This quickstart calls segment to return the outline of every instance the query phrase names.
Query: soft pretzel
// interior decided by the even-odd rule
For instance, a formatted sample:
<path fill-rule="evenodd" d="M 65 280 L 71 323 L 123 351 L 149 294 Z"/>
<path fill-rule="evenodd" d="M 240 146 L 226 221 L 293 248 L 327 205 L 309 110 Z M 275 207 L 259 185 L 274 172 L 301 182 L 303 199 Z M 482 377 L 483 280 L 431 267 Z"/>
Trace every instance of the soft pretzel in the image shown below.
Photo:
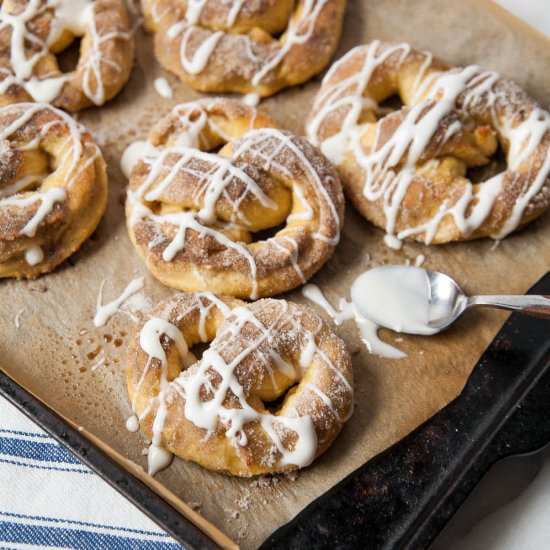
<path fill-rule="evenodd" d="M 152 129 L 145 154 L 131 172 L 127 204 L 127 222 L 130 236 L 138 252 L 154 276 L 169 286 L 188 291 L 208 290 L 239 297 L 259 298 L 285 292 L 303 283 L 329 259 L 338 241 L 343 218 L 343 195 L 336 171 L 320 152 L 304 139 L 271 127 L 273 123 L 265 114 L 236 100 L 207 99 L 178 106 Z M 272 237 L 254 239 L 253 234 L 283 224 L 287 224 Z M 223 145 L 217 154 L 207 152 Z"/>
<path fill-rule="evenodd" d="M 76 111 L 92 105 L 101 105 L 116 95 L 128 79 L 133 61 L 134 44 L 126 12 L 121 0 L 4 0 L 0 5 L 0 105 L 31 100 L 51 103 L 58 107 L 71 111 Z M 56 55 L 69 46 L 77 36 L 82 38 L 78 63 L 73 71 L 62 73 Z"/>
<path fill-rule="evenodd" d="M 430 54 L 412 49 L 408 44 L 375 43 L 356 47 L 334 64 L 326 76 L 316 99 L 307 126 L 307 135 L 338 167 L 345 190 L 359 211 L 376 225 L 386 229 L 388 243 L 399 247 L 399 240 L 408 238 L 427 243 L 442 243 L 489 236 L 499 240 L 541 215 L 550 205 L 550 116 L 514 82 L 500 78 L 497 73 L 483 71 L 476 66 L 449 69 Z M 467 169 L 488 164 L 500 144 L 506 158 L 506 169 L 484 181 L 471 181 Z M 378 107 L 381 102 L 396 94 L 404 104 L 402 108 L 385 116 Z"/>
<path fill-rule="evenodd" d="M 236 299 L 205 293 L 181 293 L 158 305 L 140 327 L 130 344 L 127 360 L 127 381 L 132 407 L 145 434 L 153 440 L 149 452 L 151 473 L 156 472 L 159 448 L 196 462 L 209 469 L 241 476 L 288 471 L 308 465 L 328 448 L 353 410 L 353 381 L 350 356 L 343 343 L 316 314 L 307 308 L 284 300 L 264 299 L 248 305 Z M 198 342 L 211 342 L 198 362 L 187 350 Z M 284 396 L 281 405 L 272 404 Z"/>
<path fill-rule="evenodd" d="M 218 0 L 142 0 L 145 20 L 149 29 L 155 32 L 155 54 L 163 67 L 179 76 L 196 89 L 205 92 L 228 92 L 255 93 L 262 97 L 269 96 L 284 88 L 305 82 L 324 68 L 335 51 L 340 36 L 345 8 L 345 0 L 261 0 L 241 0 L 235 3 Z"/>
<path fill-rule="evenodd" d="M 65 113 L 47 104 L 21 103 L 0 108 L 0 277 L 32 278 L 42 273 L 50 271 L 79 248 L 95 229 L 105 210 L 107 199 L 107 180 L 105 163 L 99 149 L 88 132 Z"/>

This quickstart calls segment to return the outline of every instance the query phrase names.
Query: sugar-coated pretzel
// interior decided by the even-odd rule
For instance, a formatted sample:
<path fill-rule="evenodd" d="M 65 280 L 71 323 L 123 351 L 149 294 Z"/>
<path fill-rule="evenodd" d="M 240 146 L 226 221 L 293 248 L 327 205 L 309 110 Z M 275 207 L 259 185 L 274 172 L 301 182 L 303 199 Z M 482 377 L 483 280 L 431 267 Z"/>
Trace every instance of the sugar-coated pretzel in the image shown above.
<path fill-rule="evenodd" d="M 285 292 L 305 282 L 329 259 L 338 241 L 343 218 L 344 201 L 337 172 L 321 153 L 304 139 L 271 127 L 273 123 L 265 114 L 236 100 L 206 99 L 177 106 L 153 128 L 144 153 L 131 172 L 127 204 L 127 224 L 131 238 L 138 252 L 154 276 L 169 286 L 187 291 L 208 290 L 239 297 L 259 298 Z M 286 223 L 273 237 L 254 240 L 253 234 L 279 225 Z M 217 154 L 206 152 L 223 145 Z"/>
<path fill-rule="evenodd" d="M 264 299 L 247 305 L 237 299 L 205 293 L 179 293 L 154 308 L 131 340 L 127 358 L 127 382 L 132 407 L 145 434 L 153 440 L 149 451 L 149 469 L 151 474 L 166 464 L 166 451 L 196 462 L 209 469 L 241 476 L 288 471 L 307 466 L 330 446 L 353 410 L 353 379 L 349 352 L 323 321 L 308 308 L 284 300 Z M 211 342 L 199 362 L 187 350 L 199 342 Z M 284 397 L 282 403 L 273 408 L 270 404 Z M 163 464 L 158 464 L 160 454 Z"/>
<path fill-rule="evenodd" d="M 155 33 L 155 53 L 161 64 L 168 70 L 178 75 L 196 89 L 205 92 L 228 92 L 255 93 L 262 97 L 269 96 L 284 88 L 305 82 L 324 68 L 335 51 L 340 36 L 345 8 L 345 0 L 240 0 L 234 3 L 218 0 L 142 0 L 147 27 Z"/>
<path fill-rule="evenodd" d="M 47 104 L 21 103 L 0 108 L 0 277 L 32 278 L 50 271 L 79 248 L 96 228 L 105 210 L 107 202 L 107 180 L 105 163 L 99 149 L 88 132 L 67 114 Z"/>
<path fill-rule="evenodd" d="M 134 43 L 126 11 L 121 0 L 4 0 L 0 5 L 0 105 L 33 100 L 40 102 L 47 102 L 69 111 L 76 111 L 92 105 L 101 105 L 116 95 L 128 79 L 133 63 Z M 60 69 L 56 55 L 68 47 L 77 37 L 81 37 L 80 54 L 76 68 L 64 74 Z"/>
<path fill-rule="evenodd" d="M 550 206 L 550 116 L 514 82 L 503 79 L 495 72 L 482 71 L 479 67 L 449 68 L 426 52 L 415 50 L 407 44 L 383 43 L 376 41 L 368 45 L 356 47 L 333 65 L 325 77 L 307 124 L 307 135 L 338 167 L 345 190 L 358 210 L 376 225 L 386 229 L 388 244 L 398 246 L 401 239 L 413 239 L 427 243 L 442 243 L 489 236 L 499 240 L 541 215 Z M 485 181 L 471 181 L 467 169 L 489 164 L 499 145 L 506 156 L 506 168 Z M 399 110 L 386 114 L 377 107 L 384 99 L 397 94 L 405 105 Z"/>

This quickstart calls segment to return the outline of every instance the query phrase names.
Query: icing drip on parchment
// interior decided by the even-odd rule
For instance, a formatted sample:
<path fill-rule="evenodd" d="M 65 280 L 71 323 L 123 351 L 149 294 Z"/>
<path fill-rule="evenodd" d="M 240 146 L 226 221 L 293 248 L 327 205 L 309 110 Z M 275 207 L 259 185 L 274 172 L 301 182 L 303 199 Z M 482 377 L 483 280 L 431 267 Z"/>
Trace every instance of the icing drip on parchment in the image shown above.
<path fill-rule="evenodd" d="M 98 327 L 104 326 L 113 315 L 120 311 L 123 311 L 129 315 L 135 320 L 138 319 L 130 312 L 119 308 L 133 295 L 144 287 L 144 277 L 140 277 L 132 280 L 126 287 L 120 296 L 106 304 L 102 304 L 104 287 L 106 280 L 102 281 L 98 295 L 96 308 L 97 310 L 93 321 L 95 326 Z"/>
<path fill-rule="evenodd" d="M 154 82 L 154 87 L 157 93 L 162 97 L 170 100 L 173 96 L 173 91 L 171 86 L 167 79 L 163 77 L 157 77 Z"/>
<path fill-rule="evenodd" d="M 406 357 L 405 353 L 390 345 L 380 339 L 377 333 L 380 327 L 360 313 L 354 302 L 348 301 L 344 298 L 340 298 L 338 309 L 335 309 L 327 300 L 319 287 L 313 284 L 307 284 L 302 289 L 302 293 L 305 297 L 324 309 L 337 325 L 339 325 L 348 320 L 354 320 L 360 332 L 361 339 L 366 346 L 370 353 L 384 357 L 395 359 Z"/>

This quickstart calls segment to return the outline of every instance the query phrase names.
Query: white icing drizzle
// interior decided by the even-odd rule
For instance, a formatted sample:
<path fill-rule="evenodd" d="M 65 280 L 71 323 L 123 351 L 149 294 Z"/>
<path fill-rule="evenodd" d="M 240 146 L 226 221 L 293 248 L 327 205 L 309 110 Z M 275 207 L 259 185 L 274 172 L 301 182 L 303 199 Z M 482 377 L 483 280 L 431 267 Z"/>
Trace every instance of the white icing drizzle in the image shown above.
<path fill-rule="evenodd" d="M 302 295 L 324 309 L 337 325 L 339 325 L 348 320 L 354 320 L 360 332 L 361 339 L 366 346 L 370 353 L 393 359 L 397 359 L 406 357 L 405 353 L 386 343 L 379 339 L 377 332 L 380 327 L 360 313 L 355 304 L 340 297 L 339 306 L 338 311 L 329 303 L 318 286 L 313 284 L 307 284 L 302 289 Z"/>
<path fill-rule="evenodd" d="M 154 82 L 154 87 L 157 93 L 162 97 L 170 100 L 173 96 L 173 91 L 171 86 L 167 79 L 163 77 L 157 77 Z"/>
<path fill-rule="evenodd" d="M 25 308 L 21 308 L 21 309 L 17 311 L 16 316 L 15 314 L 14 322 L 16 329 L 19 329 L 21 326 L 21 318 L 24 312 L 25 312 Z"/>
<path fill-rule="evenodd" d="M 212 119 L 208 120 L 208 114 L 198 102 L 178 105 L 172 109 L 171 114 L 177 116 L 182 126 L 186 130 L 177 138 L 177 145 L 183 147 L 200 148 L 199 138 L 200 134 L 208 124 L 216 132 L 229 142 L 231 136 L 226 136 L 222 130 L 216 125 Z M 153 159 L 161 154 L 161 150 L 156 148 L 149 140 L 143 141 L 139 140 L 132 143 L 127 147 L 122 156 L 120 166 L 124 175 L 129 178 L 132 170 L 139 160 L 145 157 L 149 157 Z"/>
<path fill-rule="evenodd" d="M 484 72 L 476 66 L 425 75 L 432 60 L 432 55 L 424 52 L 425 58 L 414 84 L 414 93 L 403 121 L 390 138 L 381 143 L 378 125 L 374 143 L 367 154 L 361 144 L 362 129 L 366 126 L 358 121 L 366 108 L 376 111 L 377 105 L 375 101 L 363 95 L 375 70 L 394 54 L 399 56 L 400 65 L 411 51 L 409 44 L 385 45 L 375 40 L 369 45 L 354 48 L 332 66 L 323 81 L 322 91 L 317 97 L 306 130 L 308 137 L 313 144 L 318 145 L 328 158 L 338 165 L 342 162 L 345 151 L 352 151 L 364 174 L 364 197 L 371 202 L 382 199 L 386 223 L 386 245 L 399 249 L 401 239 L 423 233 L 426 244 L 431 242 L 444 218 L 451 215 L 462 234 L 468 236 L 483 224 L 504 188 L 505 177 L 518 177 L 514 173 L 536 150 L 550 131 L 550 115 L 539 107 L 529 104 L 526 118 L 519 124 L 513 110 L 518 107 L 506 105 L 507 95 L 494 87 L 502 81 L 496 72 Z M 461 198 L 453 204 L 443 203 L 439 211 L 426 223 L 396 232 L 396 221 L 408 189 L 414 178 L 418 178 L 417 167 L 425 148 L 441 125 L 444 118 L 456 112 L 460 119 L 449 126 L 443 141 L 448 141 L 453 135 L 472 124 L 472 116 L 468 113 L 486 102 L 493 128 L 497 128 L 509 145 L 507 158 L 508 170 L 482 183 L 474 193 L 472 185 L 467 185 Z M 547 182 L 550 171 L 550 145 L 537 172 L 529 175 L 530 183 L 516 200 L 511 214 L 496 239 L 501 239 L 516 229 L 528 204 Z M 363 55 L 364 59 L 361 69 L 347 78 L 330 84 L 335 75 L 349 59 Z M 320 133 L 323 122 L 338 112 L 345 112 L 339 132 L 321 141 Z M 456 102 L 460 95 L 462 104 L 459 108 Z"/>
<path fill-rule="evenodd" d="M 250 79 L 253 86 L 259 86 L 273 70 L 277 68 L 293 48 L 306 43 L 312 39 L 318 16 L 329 0 L 301 0 L 298 8 L 290 19 L 288 27 L 284 35 L 284 40 L 279 41 L 276 48 L 271 49 L 264 59 L 255 53 L 254 40 L 248 35 L 242 34 L 238 37 L 244 42 L 244 49 L 247 53 L 252 65 L 256 68 Z M 225 35 L 225 31 L 220 31 L 205 33 L 201 43 L 196 47 L 198 32 L 203 32 L 198 25 L 201 12 L 205 4 L 205 0 L 192 0 L 187 3 L 185 19 L 172 24 L 167 31 L 168 36 L 173 39 L 182 34 L 180 49 L 180 62 L 185 71 L 191 74 L 199 74 L 206 68 L 220 41 Z M 226 22 L 228 28 L 232 26 L 244 4 L 244 0 L 239 0 L 232 3 Z M 188 46 L 192 41 L 194 45 L 194 54 L 189 58 Z M 157 15 L 155 19 L 160 20 L 163 15 Z"/>
<path fill-rule="evenodd" d="M 400 250 L 402 247 L 402 241 L 398 238 L 391 234 L 387 233 L 384 237 L 384 242 L 386 246 L 395 250 Z"/>
<path fill-rule="evenodd" d="M 155 445 L 151 445 L 148 449 L 147 457 L 148 459 L 148 474 L 152 476 L 156 475 L 160 471 L 168 467 L 171 463 L 173 459 L 173 454 L 168 451 L 162 447 Z"/>
<path fill-rule="evenodd" d="M 291 21 L 285 34 L 285 39 L 280 48 L 277 52 L 270 60 L 263 64 L 262 68 L 253 76 L 251 81 L 254 86 L 258 86 L 267 75 L 282 62 L 285 57 L 291 50 L 294 46 L 307 43 L 311 38 L 313 34 L 318 16 L 324 7 L 328 0 L 303 0 L 300 7 L 302 8 L 300 16 Z"/>
<path fill-rule="evenodd" d="M 205 5 L 207 0 L 188 0 L 185 13 L 185 18 L 189 24 L 198 24 L 202 10 Z"/>
<path fill-rule="evenodd" d="M 39 264 L 44 258 L 44 252 L 40 246 L 34 246 L 30 248 L 25 252 L 25 260 L 29 265 L 33 266 Z"/>
<path fill-rule="evenodd" d="M 22 229 L 20 233 L 29 237 L 34 236 L 39 225 L 53 209 L 55 203 L 60 202 L 66 199 L 67 193 L 65 189 L 60 187 L 53 187 L 43 192 L 36 192 L 31 195 L 22 198 L 16 197 L 5 198 L 0 201 L 0 206 L 14 206 L 24 208 L 40 201 L 40 205 L 33 216 Z"/>
<path fill-rule="evenodd" d="M 252 130 L 239 140 L 230 158 L 210 154 L 198 150 L 200 133 L 210 121 L 199 104 L 193 109 L 186 103 L 186 109 L 174 108 L 187 131 L 180 135 L 177 145 L 158 150 L 149 142 L 137 142 L 129 147 L 123 155 L 122 168 L 126 172 L 140 159 L 149 165 L 149 173 L 139 188 L 127 194 L 131 208 L 130 225 L 140 222 L 153 223 L 159 227 L 167 223 L 178 228 L 162 255 L 163 261 L 170 262 L 185 248 L 187 230 L 193 230 L 203 237 L 213 237 L 224 247 L 232 249 L 246 260 L 249 266 L 251 282 L 250 299 L 258 298 L 257 265 L 251 250 L 245 243 L 233 241 L 222 232 L 233 224 L 244 224 L 248 222 L 239 209 L 240 204 L 250 193 L 263 207 L 276 209 L 277 205 L 266 195 L 258 183 L 243 170 L 235 165 L 237 160 L 245 155 L 252 155 L 259 165 L 266 171 L 274 170 L 291 180 L 293 176 L 284 163 L 286 159 L 296 159 L 307 175 L 307 179 L 318 202 L 327 204 L 335 227 L 322 224 L 312 237 L 335 246 L 338 242 L 340 221 L 338 211 L 323 181 L 314 167 L 289 134 L 270 128 Z M 150 202 L 160 199 L 182 171 L 198 177 L 195 196 L 196 211 L 189 210 L 156 215 L 142 201 Z M 299 249 L 297 242 L 287 231 L 285 235 L 273 237 L 266 242 L 290 258 L 293 268 L 304 283 L 305 278 L 298 261 Z M 292 191 L 301 208 L 287 218 L 287 223 L 309 222 L 315 213 L 298 184 L 294 184 Z M 231 224 L 217 220 L 215 209 L 217 201 L 222 195 L 232 205 Z M 236 178 L 246 189 L 237 200 L 232 200 L 226 189 Z M 199 159 L 211 167 L 200 172 L 193 168 L 191 159 Z M 172 163 L 168 168 L 166 158 L 171 158 Z M 163 237 L 159 235 L 157 243 L 163 242 Z M 190 118 L 192 113 L 198 115 L 194 120 Z M 154 182 L 155 186 L 152 191 L 147 191 Z"/>
<path fill-rule="evenodd" d="M 187 357 L 188 347 L 180 331 L 173 325 L 161 318 L 154 317 L 148 320 L 141 330 L 140 335 L 140 346 L 148 356 L 148 366 L 152 359 L 157 359 L 161 364 L 160 389 L 158 396 L 159 405 L 153 424 L 153 437 L 151 446 L 148 453 L 148 474 L 153 475 L 170 464 L 172 460 L 172 454 L 162 448 L 162 433 L 166 417 L 166 411 L 165 394 L 169 385 L 167 377 L 167 361 L 166 354 L 162 345 L 161 338 L 165 336 L 172 339 L 175 343 L 181 357 Z M 143 380 L 143 376 L 136 389 L 136 396 Z M 135 412 L 135 398 L 131 406 Z"/>
<path fill-rule="evenodd" d="M 38 175 L 27 175 L 10 185 L 6 186 L 2 189 L 0 189 L 0 199 L 13 195 L 32 187 L 42 182 L 45 178 L 47 174 L 42 174 Z M 0 151 L 0 155 L 1 155 L 3 151 Z"/>
<path fill-rule="evenodd" d="M 102 357 L 91 367 L 91 371 L 94 372 L 100 367 L 104 365 L 106 363 L 106 359 L 105 357 Z"/>
<path fill-rule="evenodd" d="M 288 304 L 280 300 L 280 310 L 271 324 L 265 327 L 249 307 L 243 306 L 231 310 L 214 295 L 209 292 L 197 293 L 192 307 L 178 315 L 178 321 L 196 309 L 200 312 L 199 334 L 204 342 L 206 338 L 204 327 L 212 307 L 216 306 L 229 319 L 218 333 L 210 348 L 206 350 L 192 375 L 187 376 L 183 373 L 172 382 L 176 390 L 185 400 L 184 414 L 194 425 L 211 433 L 222 425 L 226 435 L 235 447 L 247 445 L 246 425 L 253 422 L 259 422 L 280 454 L 279 465 L 306 466 L 313 461 L 317 447 L 317 438 L 312 419 L 308 416 L 299 416 L 295 408 L 286 416 L 268 414 L 259 412 L 248 404 L 244 390 L 235 374 L 235 368 L 251 356 L 265 367 L 273 363 L 288 376 L 300 380 L 303 373 L 316 356 L 335 374 L 343 390 L 352 394 L 354 389 L 325 353 L 315 343 L 315 333 L 304 330 L 298 318 L 293 318 L 287 313 Z M 141 413 L 140 418 L 144 418 L 151 410 L 153 403 L 158 402 L 153 424 L 153 437 L 148 459 L 151 476 L 171 462 L 171 453 L 162 448 L 162 434 L 166 420 L 166 393 L 169 388 L 166 353 L 162 344 L 165 338 L 171 339 L 175 344 L 184 365 L 189 363 L 187 346 L 179 329 L 165 319 L 153 317 L 142 328 L 139 338 L 141 348 L 149 357 L 135 389 L 132 410 L 136 411 L 136 401 L 142 384 L 154 360 L 160 363 L 160 392 Z M 259 347 L 266 342 L 273 342 L 280 334 L 287 334 L 289 330 L 304 333 L 306 344 L 301 351 L 299 365 L 294 366 L 285 362 L 272 347 L 268 347 L 269 357 Z M 236 339 L 247 324 L 251 324 L 260 333 L 228 364 L 222 357 L 223 348 Z M 344 422 L 352 413 L 345 418 L 340 418 L 329 397 L 311 381 L 305 388 L 328 405 L 338 422 Z M 280 435 L 281 427 L 298 434 L 292 450 L 284 445 Z M 228 391 L 238 399 L 239 408 L 229 408 L 224 405 Z M 210 381 L 213 371 L 221 379 L 215 388 Z M 206 401 L 200 392 L 206 387 L 211 395 Z"/>
<path fill-rule="evenodd" d="M 224 35 L 224 31 L 219 31 L 209 34 L 203 42 L 196 49 L 191 59 L 187 55 L 187 51 L 188 43 L 193 36 L 195 30 L 194 26 L 190 25 L 185 21 L 181 21 L 171 26 L 167 32 L 168 36 L 173 39 L 182 34 L 180 49 L 180 61 L 186 72 L 193 75 L 201 73 L 206 67 L 218 43 Z"/>
<path fill-rule="evenodd" d="M 133 168 L 141 158 L 147 156 L 155 154 L 158 150 L 148 141 L 135 141 L 126 148 L 121 157 L 120 166 L 122 172 L 126 178 L 129 178 Z"/>
<path fill-rule="evenodd" d="M 185 18 L 188 23 L 192 25 L 199 24 L 202 11 L 208 1 L 209 0 L 189 0 L 186 7 Z M 233 26 L 241 10 L 245 0 L 233 0 L 227 4 L 231 5 L 226 19 L 227 28 Z"/>
<path fill-rule="evenodd" d="M 147 177 L 136 193 L 147 201 L 151 202 L 159 199 L 166 189 L 172 184 L 179 173 L 192 171 L 186 166 L 191 159 L 199 159 L 211 164 L 212 168 L 203 177 L 199 184 L 195 204 L 199 207 L 199 200 L 203 199 L 203 204 L 196 214 L 204 223 L 212 223 L 216 221 L 215 206 L 217 201 L 225 190 L 228 184 L 235 178 L 243 182 L 248 192 L 254 195 L 263 206 L 275 209 L 276 205 L 263 191 L 257 183 L 241 169 L 233 165 L 232 159 L 211 155 L 190 147 L 171 147 L 165 149 L 156 157 L 151 165 L 151 169 Z M 165 170 L 166 158 L 175 154 L 180 154 L 180 158 L 153 191 L 144 192 Z M 234 217 L 232 221 L 237 222 L 239 214 L 238 204 L 233 204 L 233 211 Z"/>
<path fill-rule="evenodd" d="M 71 79 L 71 75 L 56 73 L 52 76 L 37 76 L 33 73 L 39 63 L 49 52 L 51 47 L 66 30 L 78 37 L 87 34 L 90 38 L 90 50 L 85 60 L 81 63 L 83 92 L 94 104 L 101 105 L 106 101 L 105 90 L 101 69 L 102 64 L 109 65 L 119 72 L 122 68 L 112 60 L 105 57 L 102 52 L 102 46 L 105 42 L 116 39 L 131 40 L 131 33 L 111 32 L 100 35 L 96 27 L 95 9 L 93 0 L 28 0 L 21 11 L 15 15 L 9 12 L 5 4 L 0 4 L 0 31 L 11 28 L 10 57 L 10 71 L 2 68 L 4 78 L 0 83 L 0 93 L 5 93 L 11 85 L 21 86 L 37 102 L 51 102 L 59 96 L 65 83 Z M 38 17 L 49 12 L 53 15 L 49 34 L 44 41 L 29 30 L 29 23 Z M 30 43 L 35 48 L 30 56 L 27 51 Z"/>
<path fill-rule="evenodd" d="M 96 313 L 93 321 L 95 326 L 98 327 L 104 326 L 113 315 L 120 311 L 120 308 L 128 298 L 140 290 L 144 287 L 144 279 L 142 276 L 131 281 L 124 290 L 121 295 L 112 301 L 106 304 L 102 304 L 103 298 L 103 290 L 106 281 L 104 279 L 101 283 L 96 306 Z M 124 312 L 129 314 L 129 312 Z"/>
<path fill-rule="evenodd" d="M 294 269 L 303 284 L 306 283 L 307 279 L 304 274 L 298 262 L 299 249 L 298 245 L 294 239 L 288 236 L 281 236 L 277 238 L 268 239 L 267 243 L 269 243 L 278 250 L 282 252 L 290 258 Z M 288 243 L 288 247 L 284 246 Z"/>

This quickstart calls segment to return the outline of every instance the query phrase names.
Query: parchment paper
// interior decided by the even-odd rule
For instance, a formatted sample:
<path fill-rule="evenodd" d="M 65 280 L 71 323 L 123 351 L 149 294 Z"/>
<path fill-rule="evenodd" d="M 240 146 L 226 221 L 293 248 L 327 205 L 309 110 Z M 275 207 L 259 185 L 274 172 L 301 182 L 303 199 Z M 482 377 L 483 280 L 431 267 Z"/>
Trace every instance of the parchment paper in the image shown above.
<path fill-rule="evenodd" d="M 88 110 L 79 117 L 97 139 L 109 164 L 110 196 L 108 211 L 95 235 L 62 267 L 35 282 L 0 281 L 0 361 L 6 372 L 95 439 L 115 451 L 128 468 L 146 465 L 144 436 L 129 433 L 123 425 L 131 410 L 126 395 L 124 355 L 134 324 L 130 317 L 119 313 L 104 329 L 94 329 L 92 322 L 100 283 L 105 280 L 105 300 L 115 299 L 133 277 L 144 275 L 147 283 L 139 306 L 146 305 L 143 295 L 154 301 L 173 293 L 151 278 L 129 242 L 124 223 L 123 200 L 126 182 L 119 169 L 119 157 L 129 142 L 146 136 L 150 126 L 178 102 L 199 97 L 188 86 L 167 75 L 175 91 L 174 100 L 163 100 L 153 89 L 154 78 L 165 75 L 153 58 L 151 37 L 138 30 L 137 62 L 130 81 L 118 98 L 102 108 Z M 408 353 L 407 359 L 389 360 L 369 355 L 359 339 L 353 322 L 336 329 L 353 352 L 356 393 L 356 412 L 330 450 L 311 466 L 292 479 L 282 477 L 246 481 L 213 473 L 178 459 L 156 479 L 188 504 L 246 549 L 258 546 L 267 536 L 354 469 L 401 438 L 459 394 L 471 369 L 506 317 L 502 312 L 482 310 L 468 313 L 452 330 L 434 337 L 404 337 L 396 345 Z M 377 38 L 408 41 L 456 64 L 479 64 L 516 80 L 547 107 L 550 100 L 550 42 L 488 1 L 421 0 L 350 0 L 338 57 L 355 45 Z M 365 269 L 382 264 L 412 262 L 420 253 L 426 256 L 426 266 L 449 273 L 470 293 L 524 293 L 550 266 L 549 215 L 495 247 L 492 240 L 433 247 L 407 243 L 401 251 L 392 251 L 382 244 L 383 232 L 371 226 L 348 207 L 343 237 L 333 258 L 313 279 L 334 303 L 341 294 L 349 297 L 350 282 Z M 321 77 L 264 101 L 262 105 L 283 126 L 300 133 Z M 382 331 L 382 338 L 392 343 L 398 339 L 398 334 Z M 285 297 L 306 303 L 298 291 Z M 232 544 L 221 535 L 212 532 L 224 547 Z M 181 501 L 177 505 L 187 516 L 193 514 Z M 92 366 L 105 356 L 106 362 L 92 371 Z M 13 322 L 19 311 L 20 329 Z"/>

